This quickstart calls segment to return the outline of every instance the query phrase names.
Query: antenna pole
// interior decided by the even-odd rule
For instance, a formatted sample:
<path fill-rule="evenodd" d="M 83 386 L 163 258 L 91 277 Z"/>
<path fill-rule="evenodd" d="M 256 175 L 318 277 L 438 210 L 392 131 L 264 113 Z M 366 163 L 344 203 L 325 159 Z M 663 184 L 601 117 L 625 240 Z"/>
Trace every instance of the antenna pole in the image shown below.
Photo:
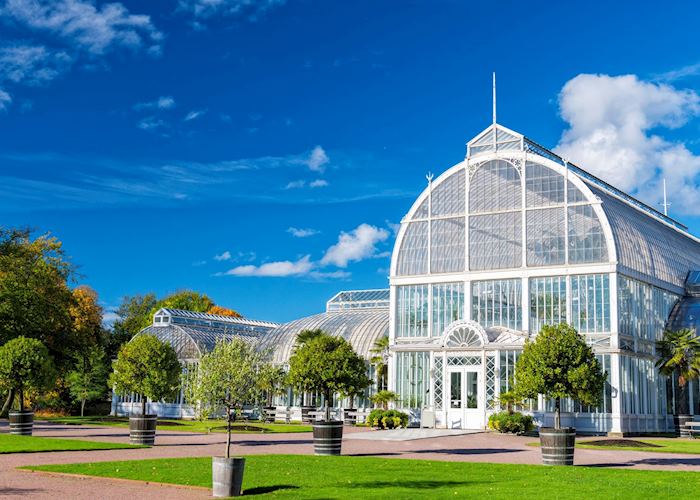
<path fill-rule="evenodd" d="M 492 77 L 492 121 L 495 126 L 497 120 L 497 116 L 496 111 L 497 111 L 496 102 L 497 104 L 496 95 L 496 74 L 497 73 L 493 72 Z"/>
<path fill-rule="evenodd" d="M 664 215 L 668 216 L 668 208 L 670 205 L 667 200 L 667 196 L 666 181 L 664 177 L 663 182 L 663 203 Z"/>

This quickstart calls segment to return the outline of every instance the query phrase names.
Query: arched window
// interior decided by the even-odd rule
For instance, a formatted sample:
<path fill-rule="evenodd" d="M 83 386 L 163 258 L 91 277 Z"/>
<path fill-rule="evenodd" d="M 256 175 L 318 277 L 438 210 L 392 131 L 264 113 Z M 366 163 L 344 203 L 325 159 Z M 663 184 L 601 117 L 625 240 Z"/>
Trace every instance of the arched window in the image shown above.
<path fill-rule="evenodd" d="M 452 348 L 461 348 L 482 347 L 484 344 L 484 333 L 477 324 L 462 322 L 449 329 L 444 341 L 444 346 Z"/>

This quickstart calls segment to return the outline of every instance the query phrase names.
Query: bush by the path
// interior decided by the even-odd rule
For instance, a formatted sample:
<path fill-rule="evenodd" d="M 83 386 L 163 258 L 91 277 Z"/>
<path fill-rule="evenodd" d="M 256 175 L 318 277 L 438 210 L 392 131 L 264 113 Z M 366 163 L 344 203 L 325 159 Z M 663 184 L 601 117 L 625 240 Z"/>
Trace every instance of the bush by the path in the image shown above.
<path fill-rule="evenodd" d="M 520 435 L 531 431 L 533 427 L 533 420 L 531 416 L 525 415 L 519 412 L 513 412 L 503 411 L 498 413 L 492 414 L 489 418 L 488 425 L 490 429 L 503 433 L 510 433 Z"/>
<path fill-rule="evenodd" d="M 405 428 L 408 424 L 408 416 L 406 413 L 395 410 L 391 410 L 373 409 L 368 417 L 368 422 L 371 427 L 382 429 Z"/>

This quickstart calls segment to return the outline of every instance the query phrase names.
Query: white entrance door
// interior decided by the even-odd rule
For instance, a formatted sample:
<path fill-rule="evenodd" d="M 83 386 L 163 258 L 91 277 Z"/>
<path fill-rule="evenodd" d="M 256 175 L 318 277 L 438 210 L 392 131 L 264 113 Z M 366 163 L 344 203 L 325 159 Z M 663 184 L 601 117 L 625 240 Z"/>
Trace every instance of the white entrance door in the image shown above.
<path fill-rule="evenodd" d="M 449 398 L 448 418 L 447 427 L 462 429 L 481 429 L 483 425 L 483 405 L 481 393 L 481 371 L 479 367 L 452 367 L 447 371 L 448 378 L 447 382 Z"/>

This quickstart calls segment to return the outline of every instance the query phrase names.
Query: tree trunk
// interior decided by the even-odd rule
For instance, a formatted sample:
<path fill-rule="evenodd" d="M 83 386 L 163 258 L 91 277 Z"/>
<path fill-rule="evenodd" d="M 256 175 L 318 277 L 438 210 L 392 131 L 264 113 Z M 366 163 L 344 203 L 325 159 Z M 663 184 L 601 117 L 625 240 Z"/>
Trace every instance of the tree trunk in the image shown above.
<path fill-rule="evenodd" d="M 354 400 L 355 396 L 354 395 L 350 395 L 349 398 L 349 409 L 354 409 Z"/>
<path fill-rule="evenodd" d="M 23 389 L 19 389 L 19 411 L 22 412 L 24 411 L 24 394 Z"/>
<path fill-rule="evenodd" d="M 330 421 L 330 405 L 331 403 L 332 395 L 330 391 L 326 391 L 325 396 L 325 419 L 326 421 Z"/>
<path fill-rule="evenodd" d="M 83 399 L 81 401 L 81 417 L 85 416 L 84 415 L 85 401 L 87 400 Z"/>
<path fill-rule="evenodd" d="M 14 402 L 16 395 L 15 391 L 12 387 L 9 391 L 7 399 L 2 408 L 0 412 L 0 418 L 5 417 L 8 415 Z"/>
<path fill-rule="evenodd" d="M 560 412 L 560 398 L 556 398 L 555 403 L 555 413 L 554 428 L 557 429 L 561 429 Z"/>
<path fill-rule="evenodd" d="M 230 458 L 231 435 L 232 427 L 232 419 L 234 414 L 232 408 L 228 407 L 227 410 L 228 414 L 227 423 L 227 434 L 226 453 L 225 457 Z"/>
<path fill-rule="evenodd" d="M 145 416 L 146 414 L 146 396 L 144 395 L 142 395 L 141 408 L 142 406 L 142 416 Z"/>
<path fill-rule="evenodd" d="M 678 387 L 677 408 L 677 415 L 685 415 L 689 414 L 689 403 L 688 384 L 687 382 L 681 385 L 679 381 Z"/>

